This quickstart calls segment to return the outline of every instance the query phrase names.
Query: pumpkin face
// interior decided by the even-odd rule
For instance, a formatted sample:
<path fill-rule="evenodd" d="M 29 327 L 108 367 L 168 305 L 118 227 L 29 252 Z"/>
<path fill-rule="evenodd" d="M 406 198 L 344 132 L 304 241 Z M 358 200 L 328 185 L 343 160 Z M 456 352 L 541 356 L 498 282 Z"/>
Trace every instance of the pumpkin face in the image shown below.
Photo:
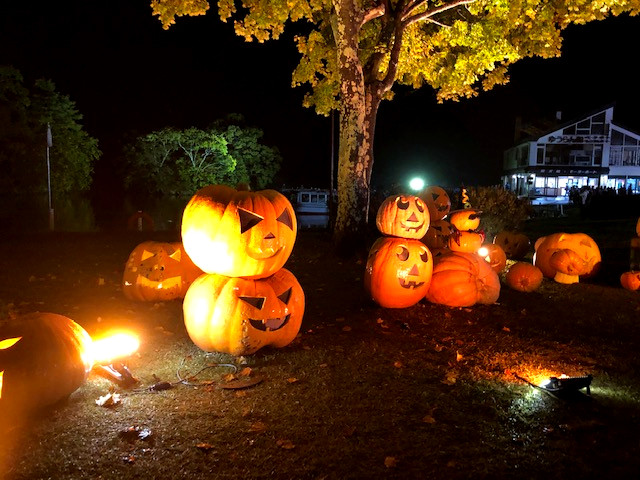
<path fill-rule="evenodd" d="M 420 196 L 426 204 L 430 215 L 431 221 L 440 220 L 444 218 L 449 213 L 451 206 L 451 201 L 449 196 L 445 190 L 438 186 L 428 186 L 421 194 Z"/>
<path fill-rule="evenodd" d="M 386 198 L 378 210 L 376 217 L 376 224 L 379 231 L 385 235 L 407 238 L 418 239 L 422 238 L 429 228 L 430 220 L 429 212 L 424 202 L 420 197 L 413 195 L 399 195 Z"/>
<path fill-rule="evenodd" d="M 450 236 L 448 242 L 448 246 L 451 251 L 465 252 L 470 253 L 477 253 L 478 250 L 483 244 L 485 237 L 483 233 L 479 233 L 468 231 L 454 231 Z"/>
<path fill-rule="evenodd" d="M 448 221 L 440 219 L 440 220 L 432 221 L 425 235 L 422 239 L 422 242 L 426 244 L 433 253 L 433 249 L 445 248 L 448 247 L 449 237 L 452 233 L 452 229 Z"/>
<path fill-rule="evenodd" d="M 481 211 L 473 209 L 464 209 L 462 210 L 457 210 L 449 214 L 449 222 L 460 231 L 472 231 L 477 230 L 480 224 L 480 219 Z"/>
<path fill-rule="evenodd" d="M 433 303 L 456 307 L 469 307 L 477 303 L 486 304 L 492 304 L 496 302 L 500 293 L 500 284 L 499 277 L 489 264 L 474 253 L 458 252 L 450 252 L 439 257 L 434 266 L 431 284 L 426 296 L 427 300 Z"/>
<path fill-rule="evenodd" d="M 623 272 L 620 277 L 620 281 L 621 285 L 624 289 L 634 291 L 640 289 L 640 272 L 635 271 Z"/>
<path fill-rule="evenodd" d="M 500 246 L 504 251 L 508 259 L 513 259 L 518 260 L 524 258 L 530 250 L 530 239 L 524 234 L 512 231 L 505 231 L 507 230 L 500 232 L 494 237 L 493 243 Z"/>
<path fill-rule="evenodd" d="M 506 255 L 500 246 L 495 244 L 486 244 L 477 250 L 478 255 L 486 261 L 496 273 L 500 273 L 506 266 Z"/>
<path fill-rule="evenodd" d="M 205 272 L 231 276 L 250 278 L 263 278 L 274 274 L 284 265 L 291 254 L 297 233 L 297 222 L 292 205 L 285 196 L 274 190 L 264 190 L 256 192 L 238 191 L 225 185 L 212 185 L 199 190 L 190 200 L 183 213 L 181 232 L 184 248 L 195 264 Z"/>
<path fill-rule="evenodd" d="M 83 384 L 93 365 L 91 354 L 92 339 L 81 326 L 64 316 L 50 313 L 34 313 L 8 321 L 9 323 L 0 325 L 0 411 L 6 414 L 33 410 L 53 404 L 67 397 Z"/>
<path fill-rule="evenodd" d="M 556 233 L 548 236 L 539 238 L 535 243 L 535 250 L 533 262 L 542 272 L 545 277 L 557 279 L 562 283 L 575 283 L 581 278 L 589 278 L 596 274 L 599 269 L 601 261 L 601 256 L 598 246 L 590 236 L 582 233 Z"/>
<path fill-rule="evenodd" d="M 183 307 L 185 326 L 192 341 L 203 350 L 228 353 L 236 356 L 253 354 L 262 347 L 269 346 L 280 348 L 289 344 L 299 332 L 305 307 L 305 300 L 303 290 L 294 275 L 286 269 L 282 269 L 266 279 L 248 279 L 211 274 L 202 275 L 191 285 L 184 299 Z"/>
<path fill-rule="evenodd" d="M 541 284 L 543 279 L 543 275 L 541 270 L 532 264 L 524 262 L 516 262 L 510 267 L 505 276 L 505 281 L 509 287 L 515 290 L 523 292 L 532 292 L 538 289 Z"/>
<path fill-rule="evenodd" d="M 391 237 L 382 237 L 377 240 L 370 250 L 366 266 L 364 278 L 365 288 L 375 302 L 386 308 L 404 308 L 415 304 L 422 299 L 428 290 L 431 279 L 433 267 L 433 259 L 430 251 L 420 240 Z"/>
<path fill-rule="evenodd" d="M 148 301 L 166 301 L 179 298 L 183 298 L 189 286 L 202 272 L 191 260 L 184 250 L 180 242 L 169 243 L 148 241 L 140 244 L 131 252 L 125 267 L 122 283 L 123 294 L 131 300 Z"/>

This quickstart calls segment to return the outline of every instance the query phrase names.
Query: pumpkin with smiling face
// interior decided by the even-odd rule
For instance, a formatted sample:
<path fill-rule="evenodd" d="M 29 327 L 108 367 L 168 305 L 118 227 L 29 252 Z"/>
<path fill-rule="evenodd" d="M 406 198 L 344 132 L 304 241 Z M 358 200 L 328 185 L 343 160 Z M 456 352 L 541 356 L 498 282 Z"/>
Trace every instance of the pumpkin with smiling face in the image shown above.
<path fill-rule="evenodd" d="M 379 208 L 376 217 L 376 224 L 379 231 L 386 235 L 406 238 L 419 239 L 423 237 L 429 228 L 430 220 L 429 212 L 424 202 L 420 197 L 413 195 L 399 195 L 386 198 Z"/>
<path fill-rule="evenodd" d="M 184 250 L 181 242 L 160 242 L 148 241 L 137 245 L 131 253 L 125 266 L 122 283 L 123 294 L 131 300 L 146 301 L 165 301 L 179 298 L 183 298 L 189 286 L 197 277 L 203 273 L 191 260 Z"/>
<path fill-rule="evenodd" d="M 449 238 L 452 233 L 451 225 L 446 220 L 440 219 L 431 222 L 428 230 L 422 240 L 432 251 L 433 254 L 433 249 L 447 248 L 448 246 Z"/>
<path fill-rule="evenodd" d="M 183 304 L 184 321 L 189 336 L 198 347 L 209 352 L 222 352 L 238 356 L 252 354 L 266 346 L 280 348 L 290 344 L 299 332 L 304 312 L 305 304 L 304 292 L 294 275 L 288 270 L 283 268 L 270 277 L 262 279 L 249 279 L 211 274 L 202 275 L 191 285 L 185 296 Z"/>
<path fill-rule="evenodd" d="M 92 341 L 89 335 L 79 324 L 64 316 L 51 313 L 32 313 L 12 320 L 0 321 L 0 411 L 2 415 L 38 409 L 55 403 L 67 397 L 83 384 L 93 365 L 91 354 Z"/>
<path fill-rule="evenodd" d="M 378 239 L 370 249 L 365 271 L 364 280 L 365 288 L 373 300 L 381 306 L 387 308 L 402 308 L 414 305 L 426 294 L 430 284 L 433 266 L 433 258 L 429 249 L 420 240 L 391 237 L 383 237 Z"/>
<path fill-rule="evenodd" d="M 440 220 L 444 218 L 449 212 L 451 208 L 451 201 L 447 192 L 442 188 L 438 186 L 429 186 L 419 195 L 425 202 L 430 213 L 431 221 Z"/>
<path fill-rule="evenodd" d="M 525 235 L 515 231 L 504 230 L 498 233 L 494 238 L 493 243 L 500 246 L 505 253 L 508 259 L 518 260 L 524 258 L 530 250 L 530 239 Z"/>
<path fill-rule="evenodd" d="M 252 278 L 266 278 L 281 269 L 291 254 L 297 233 L 297 222 L 292 205 L 285 196 L 274 190 L 265 190 L 254 192 L 241 189 L 237 190 L 224 185 L 211 185 L 201 189 L 191 198 L 183 213 L 181 232 L 184 248 L 195 264 L 205 272 L 237 277 Z"/>

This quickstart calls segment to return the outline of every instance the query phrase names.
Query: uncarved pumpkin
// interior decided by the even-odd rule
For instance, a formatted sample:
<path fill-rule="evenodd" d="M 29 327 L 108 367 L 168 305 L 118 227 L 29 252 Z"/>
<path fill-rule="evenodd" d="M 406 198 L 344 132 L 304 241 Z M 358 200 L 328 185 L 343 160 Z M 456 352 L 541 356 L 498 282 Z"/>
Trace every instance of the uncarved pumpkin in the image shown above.
<path fill-rule="evenodd" d="M 203 273 L 192 261 L 185 251 L 181 242 L 160 242 L 148 241 L 137 245 L 131 253 L 125 266 L 122 283 L 123 294 L 131 300 L 146 301 L 165 301 L 184 297 L 189 286 L 197 277 Z"/>
<path fill-rule="evenodd" d="M 378 209 L 376 217 L 376 224 L 379 231 L 385 235 L 400 237 L 404 238 L 421 239 L 429 229 L 430 219 L 429 211 L 424 202 L 420 197 L 413 195 L 397 195 L 386 198 Z"/>
<path fill-rule="evenodd" d="M 427 186 L 420 196 L 426 204 L 430 214 L 431 221 L 441 220 L 449 213 L 451 206 L 451 201 L 449 195 L 442 187 L 436 186 Z"/>
<path fill-rule="evenodd" d="M 424 297 L 429 287 L 433 268 L 433 258 L 429 249 L 419 240 L 394 237 L 382 237 L 377 240 L 370 250 L 365 270 L 364 280 L 365 288 L 373 300 L 381 306 L 387 308 L 404 308 L 414 305 Z"/>
<path fill-rule="evenodd" d="M 79 324 L 64 316 L 51 313 L 33 313 L 0 323 L 0 410 L 3 416 L 33 410 L 53 404 L 67 397 L 83 384 L 93 365 L 91 354 L 92 341 L 89 335 Z"/>
<path fill-rule="evenodd" d="M 494 238 L 493 243 L 499 245 L 504 251 L 508 259 L 520 260 L 526 256 L 530 248 L 530 241 L 528 237 L 522 233 L 506 230 L 498 233 Z"/>
<path fill-rule="evenodd" d="M 287 345 L 298 335 L 304 313 L 305 303 L 304 293 L 294 274 L 283 268 L 271 276 L 263 279 L 248 279 L 211 274 L 202 275 L 191 285 L 184 298 L 183 307 L 184 320 L 187 331 L 193 342 L 203 350 L 211 352 L 215 351 L 237 355 L 249 355 L 266 346 L 281 348 Z"/>
<path fill-rule="evenodd" d="M 297 233 L 297 221 L 292 205 L 285 196 L 274 190 L 264 190 L 255 192 L 234 189 L 224 185 L 212 185 L 200 189 L 190 200 L 183 213 L 181 231 L 184 248 L 195 264 L 205 272 L 231 276 L 250 278 L 265 278 L 277 272 L 287 261 L 292 251 Z"/>
<path fill-rule="evenodd" d="M 505 276 L 506 284 L 512 289 L 523 292 L 533 292 L 539 288 L 543 280 L 543 275 L 541 270 L 537 267 L 530 263 L 524 262 L 515 262 L 508 270 Z"/>
<path fill-rule="evenodd" d="M 545 277 L 552 278 L 557 277 L 563 283 L 573 283 L 578 279 L 589 278 L 595 275 L 599 270 L 601 262 L 601 254 L 596 242 L 589 236 L 583 233 L 555 233 L 548 236 L 541 237 L 536 241 L 534 246 L 535 250 L 533 262 L 542 272 Z M 554 258 L 553 255 L 562 250 L 567 252 L 558 253 Z"/>
<path fill-rule="evenodd" d="M 627 290 L 635 291 L 640 289 L 640 272 L 636 271 L 628 271 L 630 272 L 625 272 L 621 274 L 620 278 L 620 282 L 622 287 Z"/>
<path fill-rule="evenodd" d="M 500 292 L 500 282 L 497 274 L 490 265 L 476 254 L 463 252 L 450 252 L 437 258 L 434 266 L 432 280 L 426 298 L 429 302 L 456 307 L 468 307 L 477 304 L 493 304 L 498 300 Z"/>

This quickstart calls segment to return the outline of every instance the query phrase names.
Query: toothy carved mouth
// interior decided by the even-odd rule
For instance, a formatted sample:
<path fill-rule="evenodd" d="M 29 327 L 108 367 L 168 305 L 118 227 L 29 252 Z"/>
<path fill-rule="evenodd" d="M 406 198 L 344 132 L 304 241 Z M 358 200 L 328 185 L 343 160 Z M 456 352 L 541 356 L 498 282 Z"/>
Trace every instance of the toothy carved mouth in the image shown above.
<path fill-rule="evenodd" d="M 405 289 L 414 288 L 412 289 L 418 288 L 424 284 L 424 282 L 416 282 L 411 280 L 407 281 L 403 280 L 405 279 L 399 278 L 399 283 L 402 288 L 407 288 Z"/>
<path fill-rule="evenodd" d="M 424 223 L 425 222 L 423 222 L 416 226 L 407 226 L 406 224 L 402 223 L 401 224 L 402 228 L 403 228 L 407 231 L 417 231 L 421 229 L 423 227 Z"/>
<path fill-rule="evenodd" d="M 288 322 L 291 314 L 287 314 L 284 318 L 270 318 L 265 321 L 253 319 L 249 319 L 250 323 L 254 328 L 258 330 L 267 332 L 274 331 L 280 329 L 285 326 Z"/>
<path fill-rule="evenodd" d="M 247 251 L 247 255 L 252 258 L 256 260 L 263 260 L 274 257 L 280 254 L 284 247 L 282 246 L 277 249 L 273 251 L 269 252 L 265 252 Z"/>
<path fill-rule="evenodd" d="M 180 276 L 175 277 L 171 277 L 161 281 L 156 281 L 150 280 L 146 277 L 138 276 L 136 284 L 140 287 L 151 289 L 162 289 L 167 290 L 175 288 L 181 288 L 182 281 Z"/>

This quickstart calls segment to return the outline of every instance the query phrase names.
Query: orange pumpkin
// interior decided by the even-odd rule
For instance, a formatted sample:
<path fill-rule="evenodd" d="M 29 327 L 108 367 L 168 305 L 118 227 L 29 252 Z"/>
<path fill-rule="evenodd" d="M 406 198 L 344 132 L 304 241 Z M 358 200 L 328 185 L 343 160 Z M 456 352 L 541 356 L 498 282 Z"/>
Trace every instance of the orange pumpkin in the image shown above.
<path fill-rule="evenodd" d="M 636 232 L 639 237 L 640 237 L 640 218 L 638 218 L 636 226 Z"/>
<path fill-rule="evenodd" d="M 627 290 L 635 291 L 640 289 L 640 272 L 636 271 L 628 271 L 630 272 L 625 272 L 621 274 L 620 278 L 620 282 L 622 287 Z"/>
<path fill-rule="evenodd" d="M 429 212 L 424 202 L 420 197 L 413 195 L 400 195 L 389 197 L 385 199 L 378 210 L 376 217 L 376 224 L 379 231 L 385 235 L 407 238 L 418 239 L 422 238 L 429 228 L 430 220 Z"/>
<path fill-rule="evenodd" d="M 454 231 L 450 236 L 448 242 L 448 246 L 451 251 L 465 252 L 470 253 L 477 253 L 478 250 L 483 244 L 485 237 L 483 233 L 478 233 L 470 231 Z"/>
<path fill-rule="evenodd" d="M 548 236 L 539 238 L 534 245 L 535 250 L 533 262 L 542 272 L 545 277 L 557 279 L 562 283 L 574 283 L 583 278 L 589 278 L 596 274 L 600 268 L 601 258 L 600 251 L 595 241 L 589 236 L 583 233 L 556 233 Z"/>
<path fill-rule="evenodd" d="M 289 271 L 283 268 L 271 276 L 263 279 L 248 279 L 211 274 L 202 275 L 192 284 L 184 298 L 183 307 L 184 321 L 189 336 L 198 347 L 209 352 L 217 351 L 234 355 L 249 355 L 266 346 L 279 348 L 290 344 L 299 332 L 304 312 L 305 304 L 304 292 L 294 275 Z"/>
<path fill-rule="evenodd" d="M 507 259 L 505 253 L 499 245 L 493 244 L 485 244 L 477 250 L 478 255 L 490 264 L 491 268 L 497 273 L 500 273 L 506 267 L 506 263 Z"/>
<path fill-rule="evenodd" d="M 203 273 L 191 260 L 184 250 L 181 242 L 160 242 L 148 241 L 140 244 L 132 251 L 125 266 L 122 283 L 123 294 L 131 300 L 146 301 L 165 301 L 179 298 L 183 298 L 189 286 L 197 277 Z"/>
<path fill-rule="evenodd" d="M 265 190 L 254 192 L 238 190 L 222 185 L 212 185 L 200 189 L 190 200 L 183 213 L 181 232 L 184 248 L 195 264 L 205 272 L 231 276 L 250 278 L 265 278 L 277 272 L 286 262 L 291 254 L 297 233 L 297 223 L 295 213 L 291 204 L 285 196 L 274 190 Z"/>
<path fill-rule="evenodd" d="M 512 289 L 523 292 L 532 292 L 538 289 L 542 283 L 543 277 L 542 271 L 537 267 L 530 263 L 524 262 L 516 262 L 510 267 L 505 276 L 506 284 Z"/>
<path fill-rule="evenodd" d="M 528 237 L 520 232 L 506 230 L 498 233 L 494 238 L 493 243 L 499 245 L 504 251 L 508 259 L 513 259 L 518 260 L 524 258 L 530 250 L 530 241 Z"/>
<path fill-rule="evenodd" d="M 451 201 L 449 195 L 444 189 L 438 186 L 428 186 L 420 195 L 426 204 L 429 212 L 432 223 L 434 221 L 443 219 L 449 212 L 451 207 Z"/>
<path fill-rule="evenodd" d="M 440 219 L 440 220 L 431 221 L 430 225 L 425 235 L 422 239 L 422 242 L 426 244 L 431 250 L 439 248 L 445 248 L 448 246 L 449 236 L 451 235 L 452 231 L 450 224 L 445 220 Z"/>
<path fill-rule="evenodd" d="M 378 239 L 370 249 L 365 271 L 364 280 L 365 288 L 373 300 L 381 306 L 387 308 L 402 308 L 412 306 L 418 302 L 425 296 L 430 284 L 433 266 L 433 259 L 430 251 L 420 240 L 392 237 L 383 237 Z"/>
<path fill-rule="evenodd" d="M 455 307 L 469 307 L 477 303 L 486 304 L 492 304 L 496 302 L 500 293 L 500 282 L 497 274 L 490 265 L 476 254 L 463 252 L 451 252 L 438 257 L 434 266 L 432 280 L 426 298 L 429 302 Z"/>
<path fill-rule="evenodd" d="M 93 365 L 91 354 L 92 341 L 89 335 L 79 324 L 64 316 L 51 313 L 32 313 L 0 324 L 0 410 L 3 416 L 16 412 L 30 411 L 53 404 L 67 397 L 83 384 Z"/>
<path fill-rule="evenodd" d="M 473 231 L 479 229 L 481 211 L 469 208 L 467 209 L 457 210 L 449 214 L 449 223 L 455 227 L 460 231 Z"/>

